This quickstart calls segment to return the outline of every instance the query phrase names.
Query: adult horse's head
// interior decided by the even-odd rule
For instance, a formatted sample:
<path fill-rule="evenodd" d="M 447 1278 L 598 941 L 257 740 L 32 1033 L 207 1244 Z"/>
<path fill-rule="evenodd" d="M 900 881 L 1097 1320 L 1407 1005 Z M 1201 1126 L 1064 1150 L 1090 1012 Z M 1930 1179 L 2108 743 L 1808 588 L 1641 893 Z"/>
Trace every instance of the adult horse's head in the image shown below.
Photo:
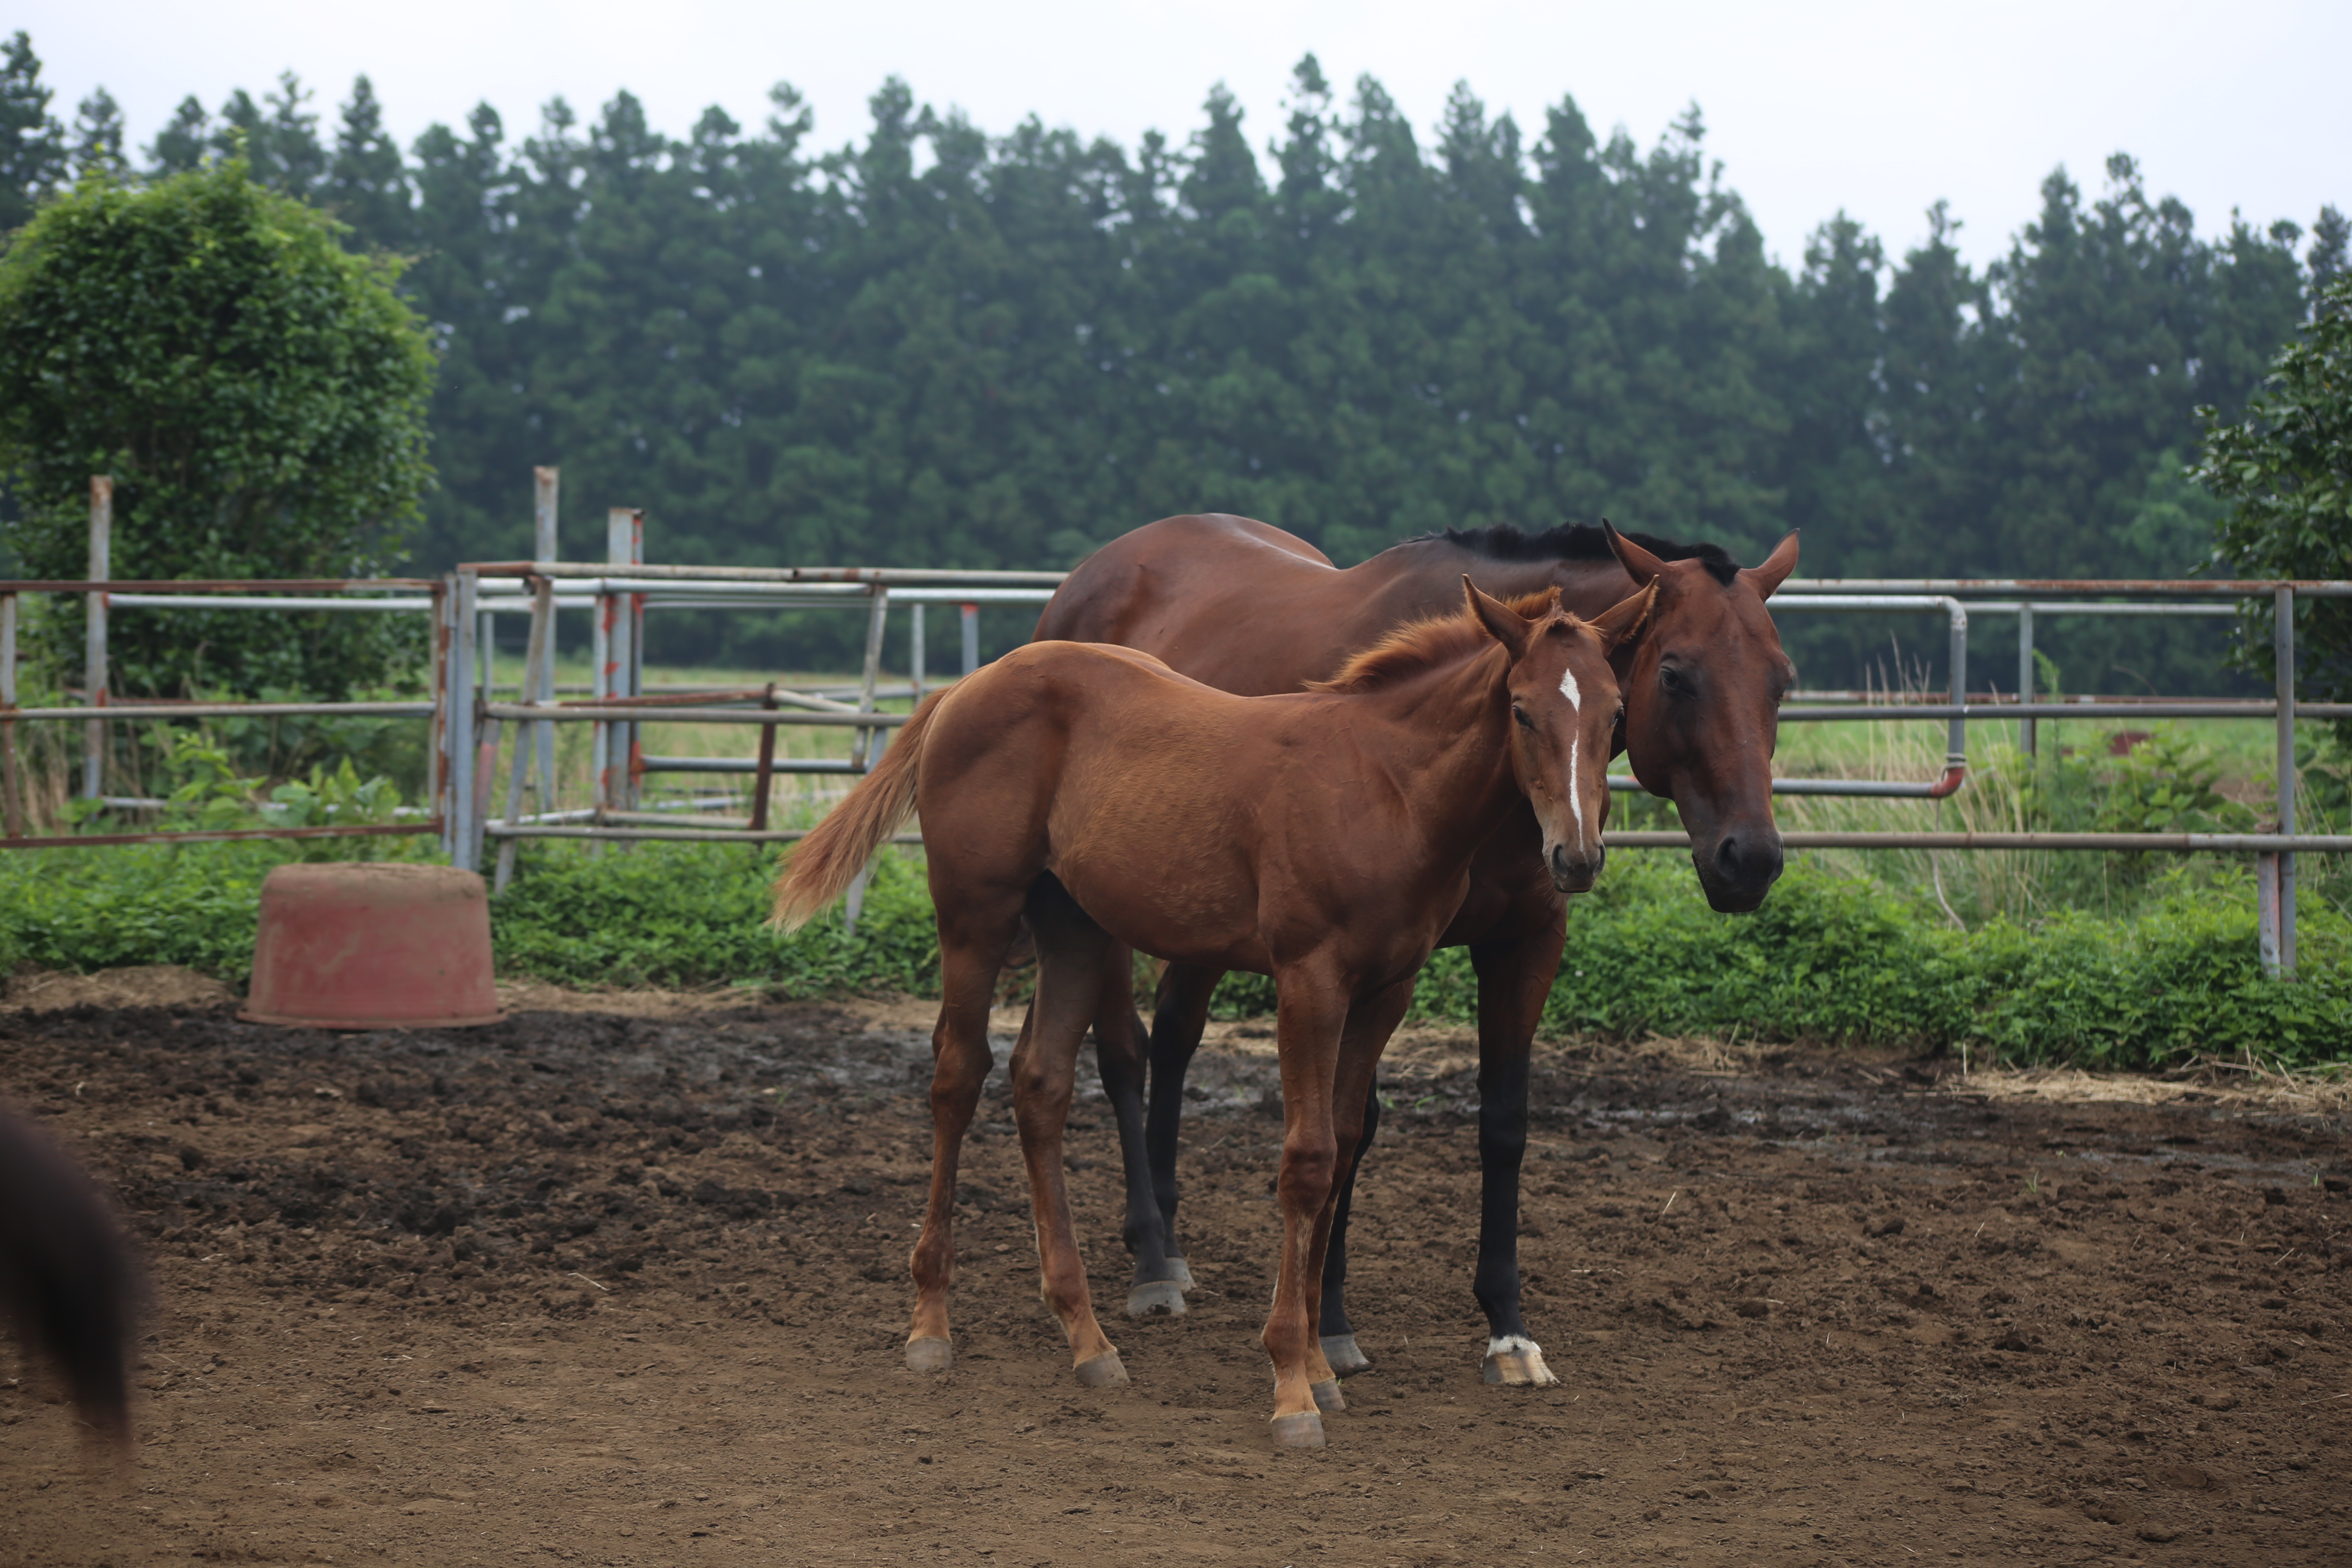
<path fill-rule="evenodd" d="M 1607 768 L 1613 733 L 1624 711 L 1609 657 L 1640 631 L 1656 592 L 1647 587 L 1589 623 L 1559 608 L 1557 589 L 1536 603 L 1533 616 L 1481 592 L 1465 574 L 1463 581 L 1470 612 L 1508 652 L 1513 771 L 1541 826 L 1543 861 L 1557 889 L 1566 894 L 1590 890 L 1606 860 L 1602 836 L 1609 810 Z"/>
<path fill-rule="evenodd" d="M 1711 905 L 1717 911 L 1738 912 L 1758 909 L 1782 868 L 1781 839 L 1772 815 L 1770 784 L 1778 708 L 1794 676 L 1764 603 L 1792 572 L 1798 560 L 1798 534 L 1791 531 L 1759 567 L 1739 569 L 1701 559 L 1667 562 L 1603 523 L 1609 545 L 1635 584 L 1654 588 L 1656 598 L 1643 637 L 1621 647 L 1613 661 L 1626 704 L 1622 743 L 1637 780 L 1651 794 L 1672 798 L 1692 841 L 1696 873 Z"/>

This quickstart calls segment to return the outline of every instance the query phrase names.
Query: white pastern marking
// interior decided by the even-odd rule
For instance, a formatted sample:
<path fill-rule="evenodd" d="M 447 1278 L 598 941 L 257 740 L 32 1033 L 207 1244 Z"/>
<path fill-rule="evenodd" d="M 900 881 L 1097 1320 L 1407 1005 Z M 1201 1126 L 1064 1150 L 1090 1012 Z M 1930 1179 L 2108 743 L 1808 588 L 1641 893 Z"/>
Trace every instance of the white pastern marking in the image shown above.
<path fill-rule="evenodd" d="M 1513 1335 L 1491 1338 L 1486 1352 L 1489 1359 L 1504 1354 L 1530 1352 L 1540 1354 L 1539 1349 L 1534 1342 L 1523 1336 Z"/>

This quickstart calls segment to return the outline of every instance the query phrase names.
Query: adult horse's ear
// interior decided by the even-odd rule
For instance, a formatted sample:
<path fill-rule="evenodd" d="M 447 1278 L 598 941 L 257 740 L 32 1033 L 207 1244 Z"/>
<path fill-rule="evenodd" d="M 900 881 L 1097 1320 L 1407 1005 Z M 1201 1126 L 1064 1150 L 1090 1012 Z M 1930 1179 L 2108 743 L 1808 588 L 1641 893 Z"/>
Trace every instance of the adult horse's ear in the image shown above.
<path fill-rule="evenodd" d="M 1515 663 L 1525 655 L 1534 626 L 1510 606 L 1479 590 L 1465 574 L 1463 581 L 1469 610 L 1507 649 Z"/>
<path fill-rule="evenodd" d="M 1632 578 L 1637 587 L 1651 584 L 1664 571 L 1666 563 L 1658 556 L 1618 532 L 1607 520 L 1603 518 L 1601 525 L 1605 540 L 1621 565 Z"/>
<path fill-rule="evenodd" d="M 1758 567 L 1742 569 L 1738 575 L 1756 589 L 1761 598 L 1769 598 L 1793 572 L 1799 558 L 1799 530 L 1791 530 L 1776 547 L 1765 562 Z"/>
<path fill-rule="evenodd" d="M 1656 584 L 1654 579 L 1639 592 L 1622 601 L 1589 624 L 1601 637 L 1604 653 L 1611 653 L 1638 634 L 1651 615 L 1657 591 Z"/>

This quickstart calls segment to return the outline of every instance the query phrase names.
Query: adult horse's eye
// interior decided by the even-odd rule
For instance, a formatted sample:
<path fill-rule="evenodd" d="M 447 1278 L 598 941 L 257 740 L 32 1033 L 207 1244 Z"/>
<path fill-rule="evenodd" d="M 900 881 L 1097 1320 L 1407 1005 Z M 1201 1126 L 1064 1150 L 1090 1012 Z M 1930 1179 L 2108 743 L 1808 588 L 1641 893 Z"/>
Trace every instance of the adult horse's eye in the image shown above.
<path fill-rule="evenodd" d="M 1512 711 L 1514 720 L 1521 728 L 1532 731 L 1535 727 L 1532 720 L 1523 708 L 1514 705 Z"/>
<path fill-rule="evenodd" d="M 1665 665 L 1660 668 L 1660 682 L 1666 691 L 1679 695 L 1688 695 L 1693 689 L 1691 682 L 1676 666 Z"/>

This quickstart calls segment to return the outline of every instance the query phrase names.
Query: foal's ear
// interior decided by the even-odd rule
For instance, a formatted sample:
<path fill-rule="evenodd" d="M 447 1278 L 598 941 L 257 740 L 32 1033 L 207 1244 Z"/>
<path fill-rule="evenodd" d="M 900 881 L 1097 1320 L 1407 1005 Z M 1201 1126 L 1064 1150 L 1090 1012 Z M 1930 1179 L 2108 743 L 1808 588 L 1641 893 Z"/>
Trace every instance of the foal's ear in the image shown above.
<path fill-rule="evenodd" d="M 1637 587 L 1651 584 L 1664 571 L 1666 563 L 1651 552 L 1623 536 L 1604 517 L 1601 526 L 1605 540 L 1615 557 Z"/>
<path fill-rule="evenodd" d="M 1769 598 L 1794 571 L 1799 556 L 1799 531 L 1791 530 L 1776 547 L 1765 562 L 1758 567 L 1742 569 L 1738 575 L 1757 589 L 1760 597 Z"/>
<path fill-rule="evenodd" d="M 1601 637 L 1604 654 L 1611 653 L 1637 635 L 1645 624 L 1654 606 L 1658 586 L 1654 579 L 1638 593 L 1623 600 L 1588 624 Z"/>
<path fill-rule="evenodd" d="M 1469 610 L 1507 649 L 1515 663 L 1525 655 L 1535 626 L 1508 605 L 1478 589 L 1465 574 L 1463 582 Z"/>

